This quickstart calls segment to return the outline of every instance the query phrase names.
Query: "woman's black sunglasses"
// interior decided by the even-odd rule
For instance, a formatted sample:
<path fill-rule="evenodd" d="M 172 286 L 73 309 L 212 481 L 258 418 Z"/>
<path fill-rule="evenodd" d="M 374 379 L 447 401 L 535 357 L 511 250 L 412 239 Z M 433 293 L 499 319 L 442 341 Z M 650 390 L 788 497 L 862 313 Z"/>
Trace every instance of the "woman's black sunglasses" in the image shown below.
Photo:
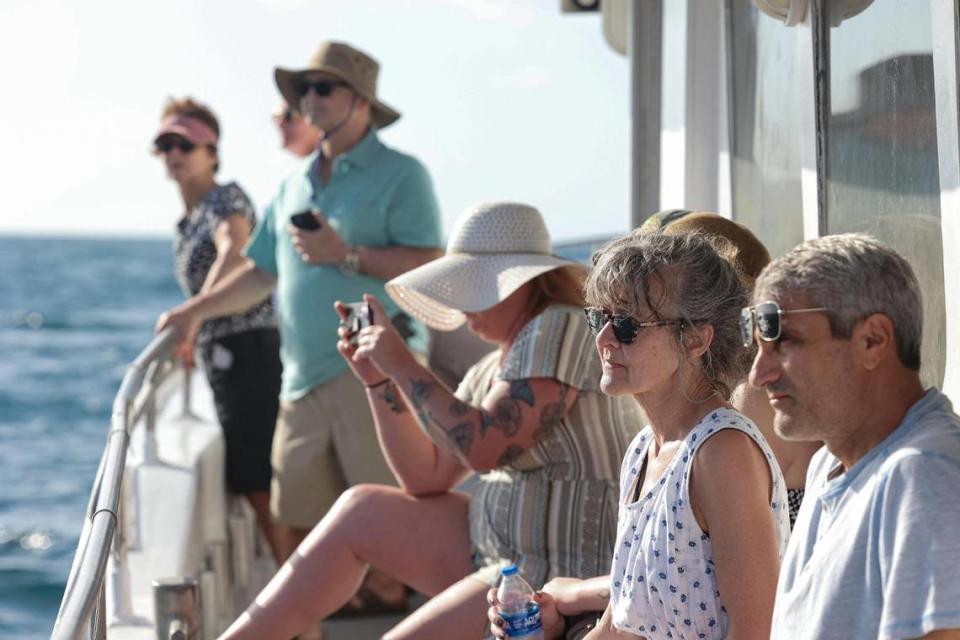
<path fill-rule="evenodd" d="M 782 328 L 781 316 L 798 313 L 829 312 L 828 308 L 811 308 L 782 310 L 776 301 L 768 301 L 757 305 L 743 308 L 741 312 L 740 323 L 741 338 L 744 347 L 750 347 L 753 342 L 754 332 L 761 339 L 767 342 L 772 342 L 780 339 Z"/>
<path fill-rule="evenodd" d="M 155 141 L 155 152 L 162 154 L 168 153 L 174 148 L 178 148 L 182 153 L 186 154 L 192 152 L 197 146 L 185 138 L 177 136 L 168 136 Z"/>
<path fill-rule="evenodd" d="M 311 82 L 305 80 L 300 82 L 296 89 L 300 97 L 305 97 L 311 88 L 318 97 L 326 97 L 332 94 L 333 90 L 339 86 L 349 86 L 345 82 L 333 80 L 319 80 Z"/>
<path fill-rule="evenodd" d="M 639 321 L 628 315 L 619 315 L 610 313 L 604 309 L 596 307 L 588 307 L 584 309 L 588 325 L 595 335 L 599 334 L 607 324 L 611 324 L 614 336 L 620 344 L 631 344 L 641 328 L 655 327 L 682 324 L 682 320 Z"/>

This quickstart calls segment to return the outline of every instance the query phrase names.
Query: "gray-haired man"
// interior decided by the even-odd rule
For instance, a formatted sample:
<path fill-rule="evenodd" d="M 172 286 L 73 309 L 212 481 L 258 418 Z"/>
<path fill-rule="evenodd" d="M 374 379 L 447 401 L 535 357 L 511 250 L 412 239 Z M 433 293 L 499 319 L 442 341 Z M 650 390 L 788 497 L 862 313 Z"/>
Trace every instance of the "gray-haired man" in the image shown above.
<path fill-rule="evenodd" d="M 792 640 L 936 638 L 960 638 L 960 435 L 960 423 L 947 398 L 935 389 L 923 390 L 919 377 L 922 316 L 921 293 L 910 265 L 894 251 L 867 235 L 849 234 L 809 240 L 767 266 L 755 285 L 754 306 L 744 310 L 742 324 L 745 340 L 758 339 L 759 351 L 751 372 L 751 382 L 765 388 L 775 412 L 775 429 L 784 439 L 824 441 L 826 447 L 814 456 L 807 477 L 807 492 L 781 568 L 771 638 Z"/>

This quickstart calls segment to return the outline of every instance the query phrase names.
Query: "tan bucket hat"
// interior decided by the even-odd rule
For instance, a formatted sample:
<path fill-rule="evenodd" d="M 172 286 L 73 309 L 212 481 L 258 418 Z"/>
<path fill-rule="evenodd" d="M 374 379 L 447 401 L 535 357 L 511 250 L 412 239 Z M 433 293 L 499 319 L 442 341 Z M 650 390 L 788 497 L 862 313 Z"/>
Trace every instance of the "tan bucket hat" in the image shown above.
<path fill-rule="evenodd" d="M 772 260 L 766 247 L 747 227 L 712 212 L 683 210 L 668 210 L 655 213 L 648 218 L 640 228 L 638 232 L 660 231 L 667 234 L 676 235 L 691 232 L 700 232 L 708 235 L 721 237 L 730 243 L 733 255 L 729 256 L 740 271 L 747 279 L 747 283 L 751 286 L 765 266 Z"/>
<path fill-rule="evenodd" d="M 400 307 L 432 328 L 446 331 L 455 329 L 465 321 L 464 312 L 479 312 L 490 308 L 502 301 L 528 281 L 551 270 L 578 263 L 552 255 L 550 237 L 540 212 L 530 205 L 508 202 L 480 203 L 465 211 L 456 222 L 449 238 L 445 255 L 397 277 L 386 284 L 386 291 Z"/>
<path fill-rule="evenodd" d="M 369 55 L 344 43 L 326 41 L 321 44 L 316 52 L 309 60 L 305 69 L 294 70 L 277 67 L 274 71 L 276 85 L 287 103 L 295 110 L 299 110 L 300 95 L 298 90 L 301 78 L 309 71 L 322 71 L 328 73 L 344 81 L 359 95 L 371 103 L 371 120 L 379 128 L 385 128 L 399 119 L 400 113 L 378 99 L 376 89 L 379 70 L 379 63 Z"/>

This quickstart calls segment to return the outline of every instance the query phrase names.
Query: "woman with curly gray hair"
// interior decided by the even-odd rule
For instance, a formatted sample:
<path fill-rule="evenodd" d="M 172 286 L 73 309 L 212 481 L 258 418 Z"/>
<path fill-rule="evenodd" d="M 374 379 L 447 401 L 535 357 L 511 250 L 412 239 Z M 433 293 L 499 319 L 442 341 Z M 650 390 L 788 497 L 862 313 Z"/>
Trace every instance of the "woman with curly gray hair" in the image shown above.
<path fill-rule="evenodd" d="M 724 638 L 764 638 L 769 627 L 780 560 L 789 532 L 784 481 L 771 449 L 755 425 L 728 403 L 731 390 L 744 377 L 746 364 L 738 334 L 738 313 L 748 296 L 735 267 L 721 255 L 720 240 L 697 233 L 674 235 L 651 233 L 624 237 L 599 250 L 586 286 L 587 314 L 602 362 L 601 390 L 612 396 L 632 395 L 645 412 L 649 423 L 633 440 L 621 467 L 619 517 L 608 604 L 600 623 L 587 637 L 591 639 L 637 635 L 653 640 L 675 637 Z"/>

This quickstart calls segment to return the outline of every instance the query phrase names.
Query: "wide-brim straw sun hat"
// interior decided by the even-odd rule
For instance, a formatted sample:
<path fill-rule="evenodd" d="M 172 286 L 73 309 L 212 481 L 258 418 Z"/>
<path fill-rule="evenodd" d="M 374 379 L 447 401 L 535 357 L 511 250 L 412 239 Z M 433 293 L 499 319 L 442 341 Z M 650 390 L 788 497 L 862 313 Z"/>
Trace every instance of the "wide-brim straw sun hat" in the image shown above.
<path fill-rule="evenodd" d="M 431 328 L 447 331 L 455 329 L 465 322 L 464 312 L 480 312 L 495 306 L 527 282 L 548 271 L 578 264 L 572 261 L 552 255 L 550 237 L 542 217 L 536 208 L 524 204 L 508 202 L 477 204 L 459 216 L 450 235 L 445 255 L 397 277 L 386 284 L 387 293 L 405 311 Z"/>
<path fill-rule="evenodd" d="M 377 83 L 380 65 L 373 57 L 344 43 L 327 41 L 321 44 L 304 69 L 295 70 L 278 67 L 274 69 L 275 81 L 282 96 L 293 110 L 299 111 L 300 96 L 299 89 L 303 76 L 309 72 L 320 71 L 327 73 L 345 82 L 360 96 L 371 104 L 371 121 L 380 129 L 385 128 L 400 118 L 400 113 L 379 99 L 377 92 Z"/>

